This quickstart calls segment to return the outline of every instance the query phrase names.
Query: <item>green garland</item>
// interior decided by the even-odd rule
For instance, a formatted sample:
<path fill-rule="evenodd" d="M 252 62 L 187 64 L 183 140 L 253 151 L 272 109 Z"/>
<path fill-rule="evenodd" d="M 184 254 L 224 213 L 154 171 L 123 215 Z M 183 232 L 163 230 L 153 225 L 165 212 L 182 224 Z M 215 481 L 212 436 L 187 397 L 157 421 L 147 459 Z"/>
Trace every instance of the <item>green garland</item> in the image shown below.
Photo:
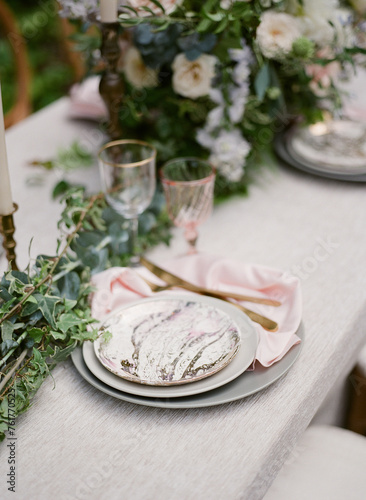
<path fill-rule="evenodd" d="M 0 440 L 4 439 L 6 433 L 16 417 L 28 409 L 35 394 L 57 363 L 65 360 L 76 347 L 86 340 L 93 340 L 97 337 L 96 321 L 92 318 L 88 299 L 92 290 L 90 283 L 91 276 L 111 266 L 125 266 L 129 259 L 126 221 L 107 205 L 103 194 L 86 197 L 83 188 L 72 187 L 64 196 L 65 207 L 58 225 L 60 230 L 57 256 L 38 256 L 31 270 L 30 264 L 25 272 L 7 270 L 0 283 L 0 325 L 1 329 L 0 360 Z M 152 204 L 140 218 L 139 243 L 141 252 L 160 242 L 170 243 L 170 221 L 163 209 L 164 197 L 158 190 Z"/>

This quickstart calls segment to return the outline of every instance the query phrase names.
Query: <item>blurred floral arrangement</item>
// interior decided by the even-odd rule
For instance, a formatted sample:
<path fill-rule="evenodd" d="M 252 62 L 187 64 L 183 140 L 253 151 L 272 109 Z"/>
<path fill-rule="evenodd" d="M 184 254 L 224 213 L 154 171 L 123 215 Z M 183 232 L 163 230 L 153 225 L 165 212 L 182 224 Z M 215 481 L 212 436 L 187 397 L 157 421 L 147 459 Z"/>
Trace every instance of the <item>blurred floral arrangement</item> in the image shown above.
<path fill-rule="evenodd" d="M 324 108 L 332 112 L 341 106 L 341 95 L 336 84 L 351 73 L 359 54 L 365 54 L 366 0 L 353 0 L 341 3 L 336 0 L 193 0 L 124 0 L 118 9 L 121 28 L 119 69 L 126 84 L 120 115 L 125 136 L 139 137 L 154 143 L 158 150 L 161 162 L 176 156 L 195 156 L 208 157 L 218 170 L 218 196 L 244 191 L 253 171 L 260 163 L 259 159 L 269 148 L 276 133 L 300 116 L 307 122 L 321 121 Z M 99 6 L 97 0 L 61 0 L 61 15 L 79 20 L 79 26 L 85 29 L 88 23 L 98 23 Z"/>

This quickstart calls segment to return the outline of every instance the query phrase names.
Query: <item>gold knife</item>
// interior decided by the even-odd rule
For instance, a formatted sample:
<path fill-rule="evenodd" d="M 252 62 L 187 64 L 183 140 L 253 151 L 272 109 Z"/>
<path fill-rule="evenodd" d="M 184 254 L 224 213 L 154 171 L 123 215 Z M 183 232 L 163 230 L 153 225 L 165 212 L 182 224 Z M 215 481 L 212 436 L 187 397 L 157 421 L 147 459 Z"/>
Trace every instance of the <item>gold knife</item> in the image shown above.
<path fill-rule="evenodd" d="M 237 300 L 253 300 L 253 298 L 241 295 L 212 290 L 199 287 L 161 268 L 144 257 L 140 257 L 141 264 L 157 276 L 170 285 L 174 285 L 196 293 L 209 296 L 230 302 L 232 304 L 244 312 L 255 322 L 259 323 L 265 328 L 271 331 L 275 331 L 278 329 L 278 325 L 273 321 L 240 305 L 227 300 L 229 298 L 233 298 Z M 262 301 L 265 300 L 268 306 L 268 299 L 258 299 L 254 298 L 256 301 L 260 300 L 263 305 Z M 279 305 L 281 304 L 271 300 L 271 305 Z"/>

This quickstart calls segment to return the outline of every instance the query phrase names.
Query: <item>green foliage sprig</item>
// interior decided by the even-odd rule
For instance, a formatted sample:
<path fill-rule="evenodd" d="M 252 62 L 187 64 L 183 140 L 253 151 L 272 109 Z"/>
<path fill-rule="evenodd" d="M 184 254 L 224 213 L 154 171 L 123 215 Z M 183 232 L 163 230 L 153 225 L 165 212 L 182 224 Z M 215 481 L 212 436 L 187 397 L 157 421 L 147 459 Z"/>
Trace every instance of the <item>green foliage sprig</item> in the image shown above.
<path fill-rule="evenodd" d="M 90 284 L 92 275 L 113 265 L 125 265 L 129 260 L 126 221 L 107 206 L 103 193 L 86 198 L 84 189 L 73 187 L 64 197 L 65 207 L 58 225 L 61 233 L 56 256 L 38 256 L 32 268 L 29 264 L 25 272 L 7 270 L 0 283 L 0 327 L 1 333 L 0 356 L 0 440 L 4 439 L 9 424 L 8 399 L 11 388 L 15 388 L 14 418 L 28 409 L 35 394 L 57 363 L 65 360 L 77 346 L 86 340 L 94 340 L 97 335 L 96 322 L 91 316 L 89 297 L 93 290 Z M 139 243 L 142 251 L 162 241 L 170 243 L 170 223 L 166 214 L 162 211 L 163 195 L 158 191 L 151 206 L 140 218 Z"/>

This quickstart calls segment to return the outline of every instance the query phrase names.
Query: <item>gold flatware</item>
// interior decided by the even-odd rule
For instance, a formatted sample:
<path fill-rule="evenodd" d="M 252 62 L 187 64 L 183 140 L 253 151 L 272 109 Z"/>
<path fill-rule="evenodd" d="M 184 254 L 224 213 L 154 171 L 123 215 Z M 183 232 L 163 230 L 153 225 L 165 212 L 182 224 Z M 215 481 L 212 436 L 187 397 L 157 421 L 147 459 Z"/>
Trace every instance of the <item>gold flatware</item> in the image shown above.
<path fill-rule="evenodd" d="M 140 262 L 154 274 L 168 283 L 168 287 L 159 287 L 160 291 L 168 289 L 174 286 L 181 288 L 203 295 L 205 295 L 220 299 L 230 303 L 242 311 L 253 321 L 259 324 L 267 330 L 274 332 L 278 330 L 278 324 L 272 320 L 246 308 L 239 304 L 231 302 L 226 295 L 219 293 L 219 294 L 215 291 L 201 288 L 173 275 L 173 274 L 160 268 L 143 257 L 141 257 Z M 157 287 L 153 284 L 152 291 L 157 291 Z M 147 283 L 150 287 L 150 282 L 143 278 Z"/>
<path fill-rule="evenodd" d="M 160 278 L 168 284 L 170 289 L 173 285 L 174 286 L 198 293 L 207 294 L 207 295 L 214 294 L 219 298 L 231 298 L 239 301 L 243 301 L 278 307 L 281 305 L 281 302 L 270 299 L 254 297 L 230 292 L 209 289 L 195 285 L 161 268 L 144 257 L 140 257 L 140 263 L 158 277 Z M 150 286 L 154 286 L 154 291 L 164 291 L 164 286 L 156 285 L 150 282 Z"/>

